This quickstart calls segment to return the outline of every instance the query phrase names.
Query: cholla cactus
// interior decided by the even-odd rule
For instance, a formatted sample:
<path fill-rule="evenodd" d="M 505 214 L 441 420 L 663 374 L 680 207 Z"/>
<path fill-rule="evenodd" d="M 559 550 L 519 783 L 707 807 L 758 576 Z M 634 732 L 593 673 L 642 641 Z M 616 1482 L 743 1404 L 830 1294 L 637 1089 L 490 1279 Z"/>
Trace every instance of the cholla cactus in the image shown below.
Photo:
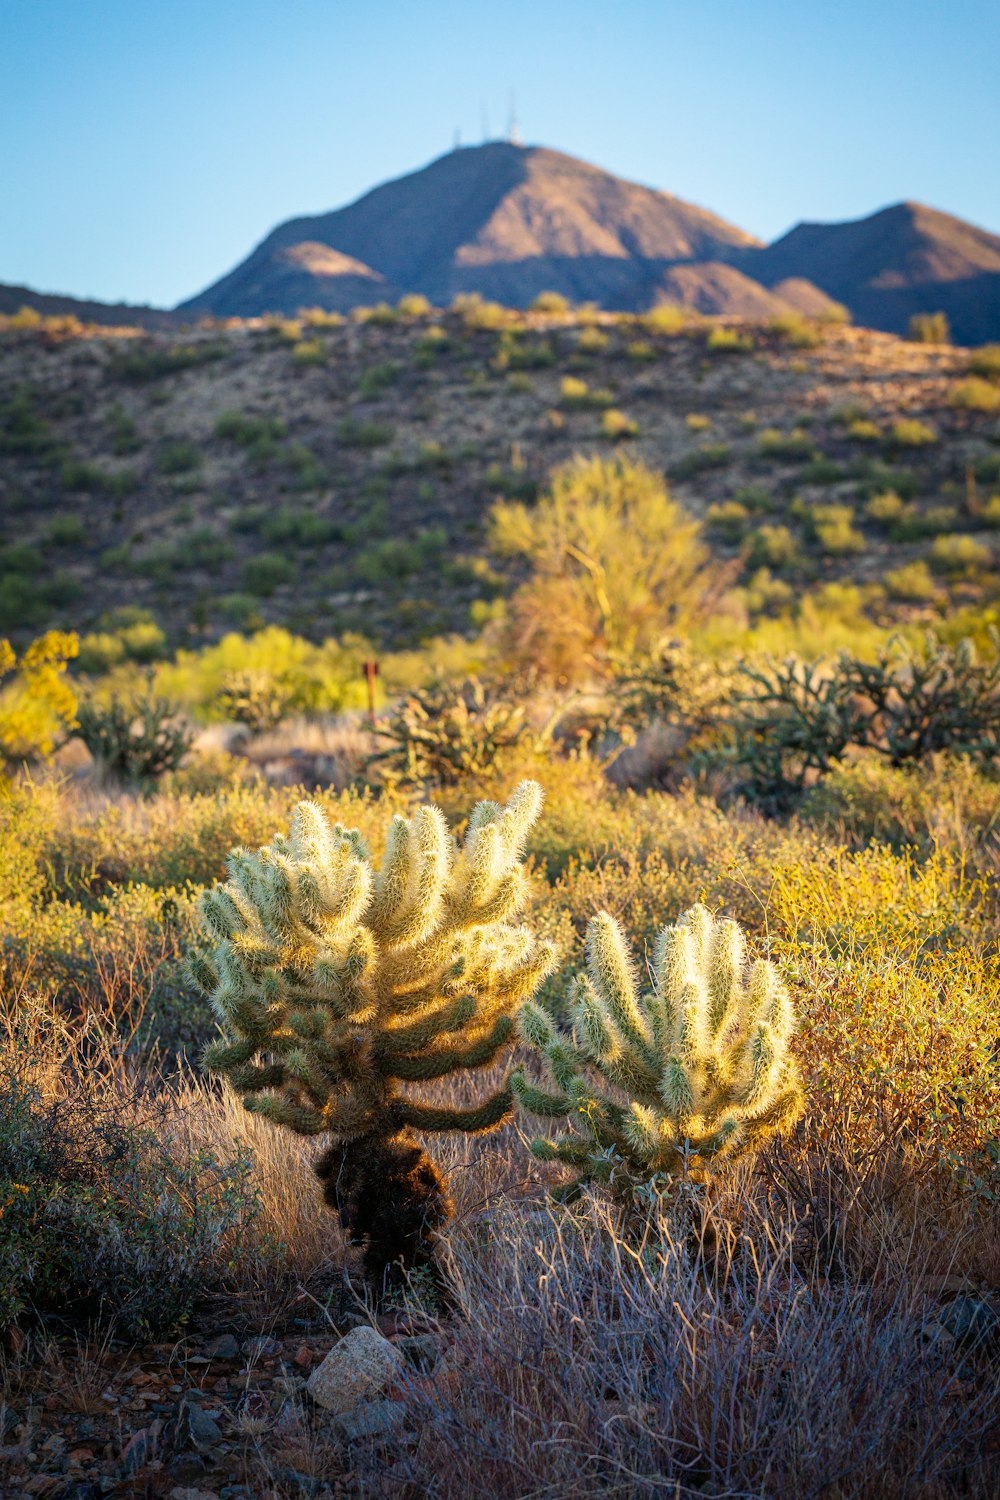
<path fill-rule="evenodd" d="M 589 923 L 587 943 L 588 974 L 577 979 L 571 997 L 573 1035 L 566 1034 L 539 1004 L 528 1002 L 521 1011 L 520 1028 L 524 1039 L 543 1054 L 557 1092 L 533 1086 L 519 1069 L 510 1081 L 519 1104 L 531 1114 L 570 1119 L 575 1134 L 555 1141 L 535 1140 L 531 1150 L 543 1160 L 560 1160 L 578 1168 L 576 1185 L 594 1179 L 624 1193 L 656 1174 L 688 1170 L 705 1171 L 716 1158 L 744 1153 L 775 1133 L 788 1129 L 802 1112 L 803 1095 L 788 1044 L 795 1018 L 787 991 L 772 964 L 759 959 L 746 971 L 746 942 L 737 922 L 716 920 L 698 904 L 660 933 L 654 949 L 652 993 L 639 994 L 634 964 L 619 924 L 606 912 L 599 912 Z M 621 1096 L 617 1097 L 591 1081 L 595 1072 Z"/>
<path fill-rule="evenodd" d="M 326 1135 L 330 1145 L 316 1166 L 328 1201 L 357 1242 L 367 1242 L 366 1266 L 372 1276 L 398 1260 L 411 1265 L 429 1257 L 433 1231 L 450 1213 L 441 1178 L 411 1130 L 481 1132 L 503 1120 L 512 1105 L 507 1088 L 469 1109 L 420 1104 L 400 1093 L 399 1086 L 490 1064 L 514 1033 L 513 1013 L 554 965 L 553 950 L 510 921 L 525 899 L 524 842 L 542 804 L 540 787 L 524 781 L 505 807 L 482 801 L 472 813 L 463 847 L 458 847 L 440 811 L 430 805 L 392 821 L 381 866 L 376 871 L 359 833 L 330 825 L 317 803 L 299 803 L 289 833 L 255 852 L 237 850 L 228 858 L 228 881 L 203 897 L 200 911 L 216 942 L 212 961 L 194 961 L 194 976 L 210 996 L 227 1037 L 208 1049 L 206 1065 L 230 1078 L 248 1109 L 302 1135 Z"/>

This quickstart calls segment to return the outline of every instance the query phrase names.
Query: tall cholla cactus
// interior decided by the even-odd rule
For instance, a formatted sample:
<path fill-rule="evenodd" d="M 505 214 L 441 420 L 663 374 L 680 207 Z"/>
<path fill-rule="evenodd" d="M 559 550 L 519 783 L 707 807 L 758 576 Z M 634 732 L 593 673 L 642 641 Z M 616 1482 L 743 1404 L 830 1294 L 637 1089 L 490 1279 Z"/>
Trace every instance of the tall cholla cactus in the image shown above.
<path fill-rule="evenodd" d="M 514 1034 L 513 1012 L 554 966 L 554 952 L 523 927 L 509 924 L 525 899 L 524 845 L 543 798 L 535 782 L 522 782 L 505 807 L 482 801 L 472 815 L 460 849 L 439 810 L 423 805 L 411 819 L 393 818 L 381 867 L 376 871 L 359 833 L 330 825 L 318 804 L 303 801 L 293 815 L 290 833 L 255 852 L 237 850 L 228 858 L 228 881 L 202 897 L 201 914 L 215 941 L 213 960 L 193 962 L 195 978 L 210 996 L 227 1037 L 206 1052 L 206 1066 L 227 1076 L 252 1111 L 304 1135 L 326 1135 L 331 1143 L 316 1166 L 327 1198 L 356 1242 L 367 1242 L 366 1268 L 373 1277 L 398 1260 L 411 1265 L 429 1257 L 434 1228 L 451 1212 L 441 1178 L 411 1130 L 479 1132 L 498 1124 L 512 1107 L 508 1088 L 472 1108 L 433 1107 L 406 1098 L 397 1086 L 488 1065 Z"/>
<path fill-rule="evenodd" d="M 717 1157 L 745 1152 L 794 1123 L 803 1109 L 803 1094 L 788 1044 L 795 1020 L 789 996 L 772 964 L 758 959 L 746 973 L 746 943 L 737 922 L 716 920 L 699 904 L 658 934 L 653 960 L 653 991 L 639 994 L 633 961 L 620 926 L 608 912 L 599 912 L 588 925 L 588 974 L 577 979 L 570 997 L 574 1034 L 568 1035 L 538 1003 L 527 1002 L 520 1015 L 521 1034 L 543 1055 L 557 1092 L 537 1088 L 517 1069 L 510 1082 L 520 1106 L 535 1116 L 570 1118 L 575 1134 L 557 1141 L 535 1140 L 531 1150 L 543 1160 L 560 1160 L 580 1169 L 574 1187 L 593 1179 L 624 1192 L 652 1175 L 691 1168 L 702 1171 Z M 621 1093 L 619 1099 L 592 1082 L 595 1073 Z"/>

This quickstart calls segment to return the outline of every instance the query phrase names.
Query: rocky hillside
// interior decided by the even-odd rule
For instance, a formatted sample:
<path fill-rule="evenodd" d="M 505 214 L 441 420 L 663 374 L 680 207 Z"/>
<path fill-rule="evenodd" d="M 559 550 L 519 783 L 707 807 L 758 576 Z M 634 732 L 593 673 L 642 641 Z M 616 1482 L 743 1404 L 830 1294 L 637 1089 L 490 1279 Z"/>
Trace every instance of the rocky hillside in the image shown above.
<path fill-rule="evenodd" d="M 255 323 L 175 337 L 61 337 L 12 327 L 0 335 L 0 630 L 21 638 L 57 622 L 91 630 L 124 606 L 151 611 L 174 645 L 262 621 L 279 621 L 313 637 L 358 630 L 388 646 L 482 625 L 505 586 L 485 550 L 489 506 L 498 495 L 532 498 L 554 466 L 579 453 L 625 451 L 667 474 L 678 497 L 703 518 L 717 554 L 730 559 L 747 617 L 796 607 L 804 593 L 846 579 L 864 587 L 869 608 L 887 620 L 996 597 L 1000 517 L 1000 366 L 987 354 L 902 342 L 886 335 L 789 319 L 755 324 L 693 322 L 666 332 L 650 318 L 509 316 L 496 328 L 473 309 L 464 314 L 382 317 L 336 326 Z"/>

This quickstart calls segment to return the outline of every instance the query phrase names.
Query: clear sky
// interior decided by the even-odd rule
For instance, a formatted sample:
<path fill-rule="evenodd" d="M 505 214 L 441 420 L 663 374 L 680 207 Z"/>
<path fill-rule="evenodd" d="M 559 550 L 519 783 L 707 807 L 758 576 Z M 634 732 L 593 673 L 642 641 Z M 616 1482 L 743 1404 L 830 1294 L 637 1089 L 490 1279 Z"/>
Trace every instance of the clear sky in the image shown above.
<path fill-rule="evenodd" d="M 894 201 L 914 197 L 1000 233 L 1000 0 L 488 0 L 52 0 L 0 0 L 0 280 L 81 296 L 174 305 L 233 267 L 278 221 L 340 206 L 381 181 L 416 168 L 451 148 L 457 130 L 468 144 L 505 130 L 512 89 L 525 143 L 549 145 L 702 205 L 767 240 L 801 220 L 856 218 Z"/>

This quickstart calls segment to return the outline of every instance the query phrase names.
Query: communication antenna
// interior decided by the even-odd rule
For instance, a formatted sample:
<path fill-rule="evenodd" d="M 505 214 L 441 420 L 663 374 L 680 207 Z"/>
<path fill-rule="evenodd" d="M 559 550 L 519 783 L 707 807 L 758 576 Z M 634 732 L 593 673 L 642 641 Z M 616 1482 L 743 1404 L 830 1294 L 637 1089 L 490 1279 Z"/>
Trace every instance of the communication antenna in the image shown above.
<path fill-rule="evenodd" d="M 516 112 L 515 95 L 513 89 L 510 94 L 509 120 L 508 124 L 507 139 L 509 143 L 515 146 L 521 146 L 522 142 Z"/>

